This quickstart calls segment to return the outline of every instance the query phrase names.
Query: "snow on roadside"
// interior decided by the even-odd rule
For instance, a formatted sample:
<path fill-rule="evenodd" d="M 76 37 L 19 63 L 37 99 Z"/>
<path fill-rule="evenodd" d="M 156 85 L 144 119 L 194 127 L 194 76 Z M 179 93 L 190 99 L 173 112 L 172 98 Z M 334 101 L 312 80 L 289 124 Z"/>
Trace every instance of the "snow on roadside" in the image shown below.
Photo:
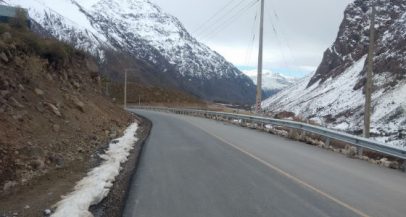
<path fill-rule="evenodd" d="M 90 206 L 100 203 L 108 194 L 115 180 L 121 169 L 121 164 L 127 161 L 127 159 L 130 153 L 138 139 L 135 135 L 138 128 L 138 124 L 134 123 L 127 128 L 123 137 L 114 140 L 110 143 L 109 148 L 106 153 L 100 156 L 104 160 L 101 165 L 95 168 L 88 173 L 87 176 L 77 183 L 73 192 L 66 196 L 64 196 L 62 200 L 56 204 L 56 209 L 52 217 L 91 217 L 93 216 L 88 210 Z"/>

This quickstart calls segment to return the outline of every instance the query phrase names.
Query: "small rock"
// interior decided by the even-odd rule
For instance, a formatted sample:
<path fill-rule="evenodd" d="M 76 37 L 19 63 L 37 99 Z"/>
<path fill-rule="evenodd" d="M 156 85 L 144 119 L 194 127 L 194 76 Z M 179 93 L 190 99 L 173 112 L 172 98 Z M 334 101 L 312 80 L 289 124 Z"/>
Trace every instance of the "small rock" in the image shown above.
<path fill-rule="evenodd" d="M 48 73 L 47 75 L 46 73 L 46 78 L 50 81 L 54 80 L 53 79 L 52 75 Z"/>
<path fill-rule="evenodd" d="M 18 85 L 18 86 L 21 91 L 24 91 L 25 89 L 23 85 L 21 84 Z"/>
<path fill-rule="evenodd" d="M 53 131 L 55 132 L 59 132 L 60 130 L 60 126 L 56 124 L 54 124 L 53 127 Z"/>
<path fill-rule="evenodd" d="M 343 153 L 348 157 L 355 157 L 357 154 L 357 148 L 353 146 L 346 145 L 345 150 L 343 150 Z"/>
<path fill-rule="evenodd" d="M 26 209 L 30 209 L 30 207 L 31 206 L 27 205 L 23 208 Z"/>
<path fill-rule="evenodd" d="M 22 112 L 18 112 L 18 113 L 13 115 L 13 117 L 12 115 L 13 119 L 20 121 L 22 121 L 24 118 L 28 113 L 27 111 L 20 111 Z"/>
<path fill-rule="evenodd" d="M 13 105 L 19 108 L 24 108 L 24 106 L 20 103 L 13 97 L 9 97 L 11 98 L 9 99 L 12 103 Z"/>
<path fill-rule="evenodd" d="M 48 216 L 52 213 L 50 209 L 45 209 L 44 211 L 44 215 Z"/>
<path fill-rule="evenodd" d="M 4 52 L 1 52 L 0 54 L 0 58 L 3 62 L 8 63 L 9 61 L 9 60 L 7 56 Z"/>
<path fill-rule="evenodd" d="M 370 158 L 368 161 L 373 164 L 378 164 L 378 161 Z"/>
<path fill-rule="evenodd" d="M 17 185 L 17 182 L 15 181 L 9 181 L 5 183 L 3 187 L 3 191 L 7 192 L 8 191 L 13 188 Z"/>
<path fill-rule="evenodd" d="M 44 161 L 39 159 L 35 159 L 37 160 L 34 160 L 30 162 L 30 166 L 35 170 L 42 170 L 45 166 Z"/>
<path fill-rule="evenodd" d="M 76 97 L 72 97 L 73 102 L 77 109 L 82 112 L 85 112 L 85 108 L 84 110 L 85 104 L 77 98 Z"/>
<path fill-rule="evenodd" d="M 40 90 L 42 89 L 35 88 L 34 91 L 37 95 L 41 96 L 44 95 L 44 91 Z"/>
<path fill-rule="evenodd" d="M 97 65 L 94 61 L 90 60 L 86 60 L 86 66 L 89 71 L 93 74 L 98 74 L 99 70 L 98 66 Z"/>
<path fill-rule="evenodd" d="M 59 117 L 63 116 L 62 115 L 58 108 L 54 105 L 50 103 L 46 103 L 46 105 L 50 108 L 53 113 Z"/>
<path fill-rule="evenodd" d="M 6 90 L 2 90 L 1 92 L 0 90 L 0 95 L 3 97 L 5 97 L 10 94 L 10 91 Z"/>
<path fill-rule="evenodd" d="M 361 158 L 362 160 L 369 161 L 369 157 L 365 156 L 361 156 Z"/>
<path fill-rule="evenodd" d="M 2 34 L 2 38 L 5 40 L 11 39 L 12 37 L 10 33 L 8 32 L 6 32 Z"/>
<path fill-rule="evenodd" d="M 18 56 L 17 55 L 14 59 L 14 61 L 15 65 L 21 68 L 22 68 L 26 67 L 25 62 L 23 59 Z"/>
<path fill-rule="evenodd" d="M 58 167 L 59 167 L 59 168 L 64 166 L 64 157 L 58 154 L 53 154 L 55 155 L 52 155 L 48 157 L 49 161 L 53 163 Z"/>
<path fill-rule="evenodd" d="M 394 169 L 400 169 L 400 166 L 398 162 L 396 161 L 392 161 L 389 166 L 389 168 Z"/>
<path fill-rule="evenodd" d="M 72 81 L 72 85 L 78 89 L 82 86 L 78 83 L 79 82 L 74 81 Z"/>
<path fill-rule="evenodd" d="M 19 215 L 16 211 L 15 213 L 14 211 L 13 216 L 18 216 Z"/>
<path fill-rule="evenodd" d="M 37 111 L 41 112 L 41 113 L 45 111 L 45 109 L 42 104 L 43 103 L 40 103 L 37 105 L 36 106 Z"/>

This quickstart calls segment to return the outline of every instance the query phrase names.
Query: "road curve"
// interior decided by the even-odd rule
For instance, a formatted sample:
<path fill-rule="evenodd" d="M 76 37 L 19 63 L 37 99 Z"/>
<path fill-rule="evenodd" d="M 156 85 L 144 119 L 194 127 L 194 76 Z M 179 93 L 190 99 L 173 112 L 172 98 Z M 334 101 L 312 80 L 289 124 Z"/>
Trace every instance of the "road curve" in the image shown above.
<path fill-rule="evenodd" d="M 145 116 L 153 122 L 152 132 L 142 154 L 137 172 L 134 176 L 124 211 L 124 217 L 218 217 L 283 216 L 345 216 L 406 217 L 406 174 L 401 172 L 376 166 L 363 161 L 348 158 L 339 154 L 269 134 L 205 119 L 158 112 L 134 110 L 138 114 Z"/>

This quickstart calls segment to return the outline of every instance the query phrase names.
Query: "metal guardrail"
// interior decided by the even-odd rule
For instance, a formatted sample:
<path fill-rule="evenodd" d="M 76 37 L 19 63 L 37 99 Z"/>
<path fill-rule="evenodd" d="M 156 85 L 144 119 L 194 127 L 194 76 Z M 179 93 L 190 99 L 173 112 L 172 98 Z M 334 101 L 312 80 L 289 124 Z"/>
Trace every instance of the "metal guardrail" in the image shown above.
<path fill-rule="evenodd" d="M 287 127 L 287 128 L 301 130 L 307 132 L 316 134 L 324 137 L 327 139 L 332 139 L 348 143 L 361 149 L 367 149 L 391 156 L 406 160 L 406 151 L 390 147 L 380 142 L 353 135 L 322 127 L 312 125 L 304 123 L 287 120 L 276 119 L 258 116 L 245 115 L 239 114 L 220 112 L 192 109 L 180 109 L 161 107 L 154 107 L 138 106 L 131 108 L 139 109 L 169 112 L 186 115 L 200 116 L 207 117 L 219 117 L 230 120 L 233 119 L 240 120 L 246 122 L 250 122 L 256 124 L 269 124 L 274 126 Z"/>

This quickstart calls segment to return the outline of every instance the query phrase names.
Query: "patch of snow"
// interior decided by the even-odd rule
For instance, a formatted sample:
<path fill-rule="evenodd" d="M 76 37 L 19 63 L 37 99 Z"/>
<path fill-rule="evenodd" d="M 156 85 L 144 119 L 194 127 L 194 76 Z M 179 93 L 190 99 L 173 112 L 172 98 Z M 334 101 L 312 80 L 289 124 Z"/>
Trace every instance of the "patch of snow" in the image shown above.
<path fill-rule="evenodd" d="M 52 215 L 52 217 L 91 217 L 92 215 L 88 210 L 90 206 L 100 203 L 108 194 L 116 177 L 120 173 L 122 163 L 126 162 L 131 150 L 134 148 L 135 143 L 138 139 L 135 135 L 139 125 L 135 123 L 128 127 L 124 133 L 124 136 L 111 142 L 106 153 L 100 156 L 104 161 L 101 165 L 90 171 L 85 178 L 78 182 L 75 187 L 73 192 L 66 196 L 61 201 L 57 203 L 55 212 Z"/>

